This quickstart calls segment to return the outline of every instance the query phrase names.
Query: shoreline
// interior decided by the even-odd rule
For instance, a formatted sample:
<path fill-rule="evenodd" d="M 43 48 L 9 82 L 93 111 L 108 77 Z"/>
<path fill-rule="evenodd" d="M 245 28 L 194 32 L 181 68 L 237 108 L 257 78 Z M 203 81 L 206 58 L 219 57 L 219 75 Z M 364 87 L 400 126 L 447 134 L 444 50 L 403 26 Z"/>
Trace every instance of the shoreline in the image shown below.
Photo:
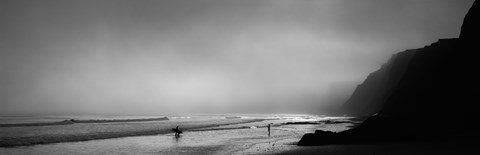
<path fill-rule="evenodd" d="M 208 123 L 202 122 L 175 122 L 161 121 L 162 125 L 160 122 L 152 121 L 129 122 L 97 123 L 82 123 L 65 126 L 66 125 L 52 126 L 28 126 L 16 127 L 0 128 L 4 130 L 0 130 L 2 135 L 0 138 L 0 148 L 8 148 L 22 146 L 30 146 L 40 144 L 47 144 L 67 142 L 74 142 L 94 140 L 118 138 L 124 137 L 143 136 L 172 133 L 171 128 L 178 125 L 182 130 L 187 131 L 197 129 L 215 127 L 225 125 L 231 125 L 263 121 L 266 119 L 239 119 L 232 122 L 232 119 L 225 119 L 225 121 L 221 120 L 214 120 L 219 122 L 212 122 Z M 23 132 L 29 132 L 28 130 L 49 130 L 50 128 L 53 132 L 43 132 L 40 134 L 31 136 L 27 135 L 18 135 L 2 136 L 7 133 L 15 134 L 17 130 L 27 130 Z M 77 132 L 69 130 L 68 128 L 82 127 L 85 128 L 97 128 L 100 126 L 102 128 L 88 132 L 81 132 L 81 130 Z M 104 131 L 104 129 L 116 129 L 116 131 Z M 58 134 L 68 130 L 70 133 L 62 134 Z M 10 131 L 3 131 L 8 128 Z"/>

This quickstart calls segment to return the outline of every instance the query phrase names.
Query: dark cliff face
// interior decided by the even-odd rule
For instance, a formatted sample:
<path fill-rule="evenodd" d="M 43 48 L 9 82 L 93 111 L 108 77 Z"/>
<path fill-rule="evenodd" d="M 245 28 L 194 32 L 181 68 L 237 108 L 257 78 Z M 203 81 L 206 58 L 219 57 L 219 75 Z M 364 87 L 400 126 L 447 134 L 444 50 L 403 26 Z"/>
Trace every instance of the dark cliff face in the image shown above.
<path fill-rule="evenodd" d="M 466 108 L 471 103 L 458 103 L 459 100 L 466 91 L 460 83 L 465 80 L 462 76 L 456 73 L 461 64 L 451 59 L 451 55 L 458 52 L 458 47 L 459 39 L 440 39 L 439 41 L 423 48 L 402 52 L 396 55 L 383 67 L 378 71 L 372 74 L 382 71 L 383 74 L 379 74 L 377 78 L 368 77 L 364 83 L 365 87 L 374 87 L 381 88 L 369 93 L 373 95 L 367 96 L 363 96 L 363 101 L 369 99 L 376 102 L 356 102 L 356 106 L 363 106 L 362 112 L 349 105 L 344 106 L 352 109 L 357 113 L 352 113 L 360 116 L 365 108 L 371 112 L 363 114 L 368 114 L 377 113 L 375 120 L 383 124 L 387 122 L 395 122 L 384 126 L 400 128 L 405 131 L 407 127 L 415 126 L 413 128 L 426 127 L 430 127 L 447 122 L 463 122 Z M 454 130 L 458 124 L 454 126 L 445 126 L 440 130 Z M 359 89 L 355 92 L 370 91 L 373 89 Z M 371 123 L 363 126 L 371 126 L 379 123 Z M 370 85 L 375 82 L 378 85 Z M 358 98 L 351 98 L 352 101 Z M 388 121 L 380 121 L 383 119 Z"/>
<path fill-rule="evenodd" d="M 465 17 L 461 32 L 459 39 L 441 39 L 437 42 L 423 48 L 405 51 L 394 55 L 390 61 L 377 71 L 369 75 L 365 81 L 357 87 L 351 98 L 342 106 L 342 111 L 352 115 L 362 116 L 363 115 L 371 115 L 377 113 L 382 117 L 402 117 L 410 118 L 422 116 L 427 119 L 430 119 L 426 117 L 437 117 L 441 115 L 461 115 L 464 117 L 471 115 L 469 109 L 465 109 L 475 104 L 468 101 L 474 99 L 475 94 L 472 92 L 478 92 L 477 72 L 476 53 L 479 52 L 476 43 L 476 38 L 479 34 L 479 2 L 475 2 Z M 463 117 L 448 117 L 451 120 L 460 119 Z"/>
<path fill-rule="evenodd" d="M 423 48 L 412 50 L 408 50 L 395 55 L 380 69 L 373 73 L 371 73 L 363 83 L 359 85 L 351 97 L 342 107 L 342 111 L 352 115 L 359 116 L 372 115 L 376 113 L 385 116 L 397 115 L 408 116 L 412 116 L 415 114 L 408 111 L 415 111 L 415 113 L 422 113 L 422 107 L 433 102 L 445 102 L 439 95 L 445 92 L 449 92 L 453 87 L 447 83 L 456 83 L 452 80 L 460 80 L 455 72 L 455 68 L 460 67 L 458 62 L 463 60 L 452 60 L 451 57 L 457 50 L 457 39 L 440 39 L 439 41 Z"/>
<path fill-rule="evenodd" d="M 476 57 L 478 50 L 477 39 L 479 26 L 478 22 L 479 16 L 479 2 L 476 1 L 467 14 L 464 21 L 459 39 L 442 39 L 432 45 L 417 50 L 412 58 L 408 63 L 405 74 L 401 78 L 398 84 L 394 89 L 392 93 L 383 104 L 383 108 L 379 111 L 379 117 L 386 117 L 398 120 L 422 120 L 419 126 L 431 127 L 436 124 L 447 122 L 458 122 L 454 127 L 445 127 L 441 130 L 457 130 L 455 129 L 469 130 L 473 129 L 469 123 L 476 120 L 475 109 L 479 85 L 477 57 Z"/>
<path fill-rule="evenodd" d="M 306 134 L 299 143 L 299 145 L 308 145 L 338 143 L 359 143 L 367 141 L 389 141 L 425 139 L 433 140 L 437 138 L 454 137 L 461 137 L 469 139 L 479 137 L 480 130 L 471 123 L 478 120 L 477 110 L 480 75 L 476 56 L 480 46 L 477 36 L 479 36 L 480 2 L 475 1 L 465 18 L 459 39 L 441 39 L 437 42 L 420 49 L 406 51 L 396 55 L 386 65 L 376 72 L 372 73 L 363 84 L 359 86 L 350 99 L 345 105 L 344 108 L 355 114 L 371 114 L 378 111 L 378 115 L 369 118 L 356 128 L 338 133 L 331 133 L 318 131 L 314 134 Z M 374 91 L 366 93 L 361 91 Z M 358 109 L 355 107 L 364 107 Z"/>
<path fill-rule="evenodd" d="M 475 1 L 471 8 L 467 14 L 464 19 L 464 22 L 461 28 L 461 32 L 459 37 L 462 41 L 472 43 L 474 43 L 477 38 L 480 34 L 480 29 L 479 31 L 480 26 L 479 22 L 480 10 L 480 2 Z"/>
<path fill-rule="evenodd" d="M 454 70 L 457 66 L 455 62 L 450 60 L 449 56 L 451 53 L 456 51 L 457 39 L 449 39 L 447 40 L 441 40 L 431 45 L 416 51 L 406 67 L 406 72 L 401 78 L 398 84 L 394 89 L 391 95 L 385 101 L 383 107 L 379 113 L 379 116 L 386 117 L 406 117 L 433 116 L 431 117 L 441 116 L 438 114 L 450 114 L 454 110 L 449 110 L 449 106 L 453 107 L 456 105 L 447 101 L 457 96 L 459 90 L 454 89 L 459 78 L 455 76 Z"/>
<path fill-rule="evenodd" d="M 357 86 L 354 92 L 348 100 L 343 104 L 340 112 L 355 116 L 370 116 L 379 112 L 388 96 L 390 96 L 392 92 L 405 72 L 407 66 L 414 54 L 416 50 L 409 50 L 393 55 L 389 62 L 385 64 L 378 70 L 370 74 L 363 83 Z"/>

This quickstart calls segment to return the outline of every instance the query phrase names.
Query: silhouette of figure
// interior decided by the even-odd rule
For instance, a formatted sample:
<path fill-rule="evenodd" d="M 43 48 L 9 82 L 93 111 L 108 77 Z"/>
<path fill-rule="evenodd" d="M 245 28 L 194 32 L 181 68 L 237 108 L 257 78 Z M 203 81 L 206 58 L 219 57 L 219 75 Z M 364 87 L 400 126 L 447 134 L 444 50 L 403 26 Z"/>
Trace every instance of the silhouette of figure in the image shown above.
<path fill-rule="evenodd" d="M 268 127 L 268 134 L 270 137 L 270 125 L 269 123 L 267 129 Z"/>
<path fill-rule="evenodd" d="M 176 128 L 172 128 L 172 132 L 173 130 L 175 132 L 175 136 L 179 136 L 182 132 L 183 133 L 182 131 L 178 129 L 179 127 L 178 125 Z"/>

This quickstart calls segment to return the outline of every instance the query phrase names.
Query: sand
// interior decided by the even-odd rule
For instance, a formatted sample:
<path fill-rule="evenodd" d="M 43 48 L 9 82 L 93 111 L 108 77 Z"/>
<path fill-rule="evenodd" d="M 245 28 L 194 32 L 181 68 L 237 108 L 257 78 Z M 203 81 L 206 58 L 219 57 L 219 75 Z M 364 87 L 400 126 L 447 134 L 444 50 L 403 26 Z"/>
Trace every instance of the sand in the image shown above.
<path fill-rule="evenodd" d="M 284 142 L 295 142 L 299 140 L 304 133 L 311 132 L 323 126 L 321 125 L 285 125 L 273 127 L 269 136 L 266 127 L 244 128 L 239 124 L 237 130 L 231 127 L 235 125 L 226 125 L 227 128 L 220 127 L 213 130 L 202 129 L 197 131 L 193 130 L 184 132 L 180 137 L 176 137 L 173 133 L 144 136 L 137 136 L 97 140 L 73 142 L 68 142 L 40 145 L 0 148 L 0 154 L 50 154 L 54 155 L 59 154 L 196 154 L 216 154 L 220 155 L 227 154 L 266 154 L 289 150 L 297 146 L 288 144 L 284 146 Z M 245 123 L 251 125 L 256 125 L 270 123 L 268 120 L 263 122 Z"/>

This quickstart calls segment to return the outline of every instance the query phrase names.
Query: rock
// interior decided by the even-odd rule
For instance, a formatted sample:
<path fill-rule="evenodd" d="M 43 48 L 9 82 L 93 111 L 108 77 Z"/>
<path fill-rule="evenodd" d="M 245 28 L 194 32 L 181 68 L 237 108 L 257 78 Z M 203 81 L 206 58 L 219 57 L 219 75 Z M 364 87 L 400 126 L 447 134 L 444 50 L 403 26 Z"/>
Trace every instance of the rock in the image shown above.
<path fill-rule="evenodd" d="M 315 145 L 330 144 L 336 142 L 336 139 L 334 138 L 337 138 L 336 133 L 328 131 L 317 130 L 315 133 L 309 133 L 304 135 L 298 143 L 298 145 L 303 146 Z"/>

